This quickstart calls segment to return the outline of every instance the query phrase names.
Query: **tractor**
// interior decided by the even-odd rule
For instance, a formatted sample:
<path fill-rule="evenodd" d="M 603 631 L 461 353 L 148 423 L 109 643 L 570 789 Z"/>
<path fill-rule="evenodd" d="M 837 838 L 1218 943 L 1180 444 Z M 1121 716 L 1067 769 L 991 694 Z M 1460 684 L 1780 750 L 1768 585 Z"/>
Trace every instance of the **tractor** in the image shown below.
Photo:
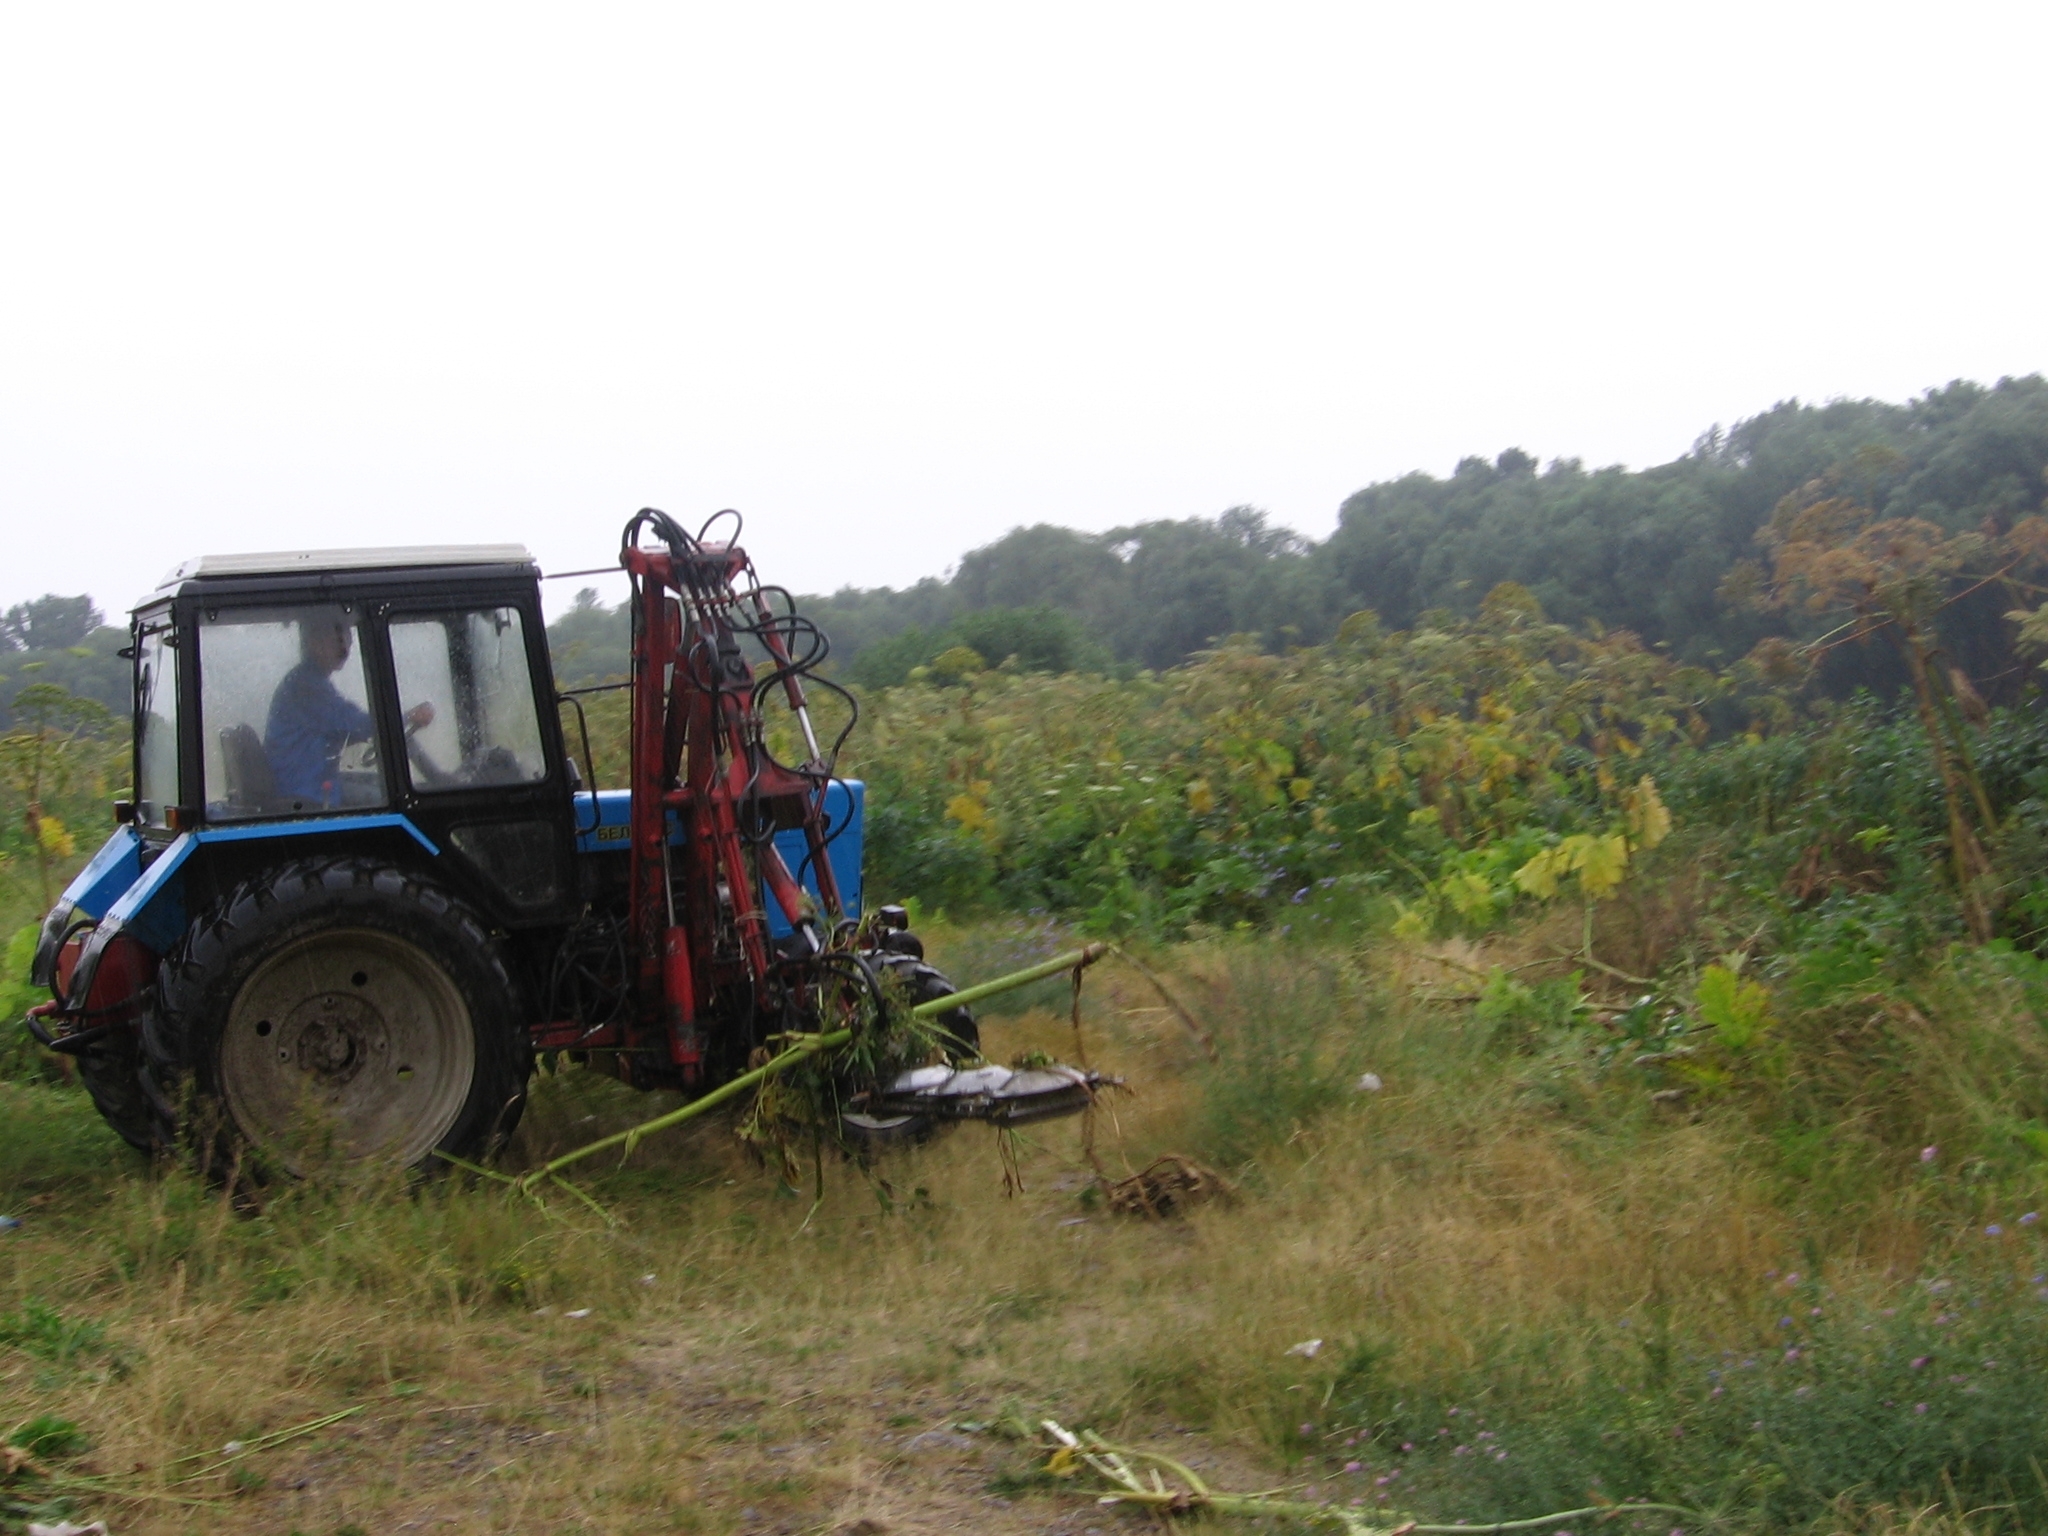
<path fill-rule="evenodd" d="M 647 508 L 626 523 L 619 558 L 630 583 L 630 672 L 622 681 L 562 692 L 555 687 L 534 560 L 517 544 L 207 556 L 180 564 L 132 614 L 133 798 L 114 804 L 115 830 L 45 918 L 32 977 L 52 994 L 26 1021 L 43 1047 L 70 1056 L 106 1122 L 134 1147 L 297 1173 L 312 1124 L 331 1155 L 430 1172 L 498 1150 L 519 1120 L 537 1060 L 578 1062 L 635 1086 L 698 1096 L 732 1082 L 781 1043 L 842 1030 L 872 1040 L 892 1018 L 930 1020 L 923 1059 L 864 1056 L 830 1085 L 837 1133 L 861 1147 L 922 1136 L 945 1119 L 1028 1120 L 1085 1109 L 1097 1079 L 1057 1065 L 1015 1071 L 981 1061 L 976 1021 L 909 929 L 903 906 L 862 907 L 863 785 L 834 772 L 858 708 L 820 669 L 830 645 L 786 590 L 762 584 L 727 511 L 692 532 Z M 600 789 L 591 759 L 584 697 L 610 687 L 630 694 L 626 788 Z M 820 687 L 841 696 L 847 725 L 822 742 L 808 699 Z"/>

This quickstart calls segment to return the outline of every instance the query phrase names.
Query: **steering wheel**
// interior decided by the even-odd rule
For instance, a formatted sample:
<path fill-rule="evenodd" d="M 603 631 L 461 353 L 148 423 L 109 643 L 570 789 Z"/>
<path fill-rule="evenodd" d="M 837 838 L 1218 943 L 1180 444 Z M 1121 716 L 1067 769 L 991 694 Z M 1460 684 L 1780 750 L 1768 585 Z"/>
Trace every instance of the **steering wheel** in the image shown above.
<path fill-rule="evenodd" d="M 406 733 L 408 758 L 422 783 L 430 787 L 480 786 L 518 784 L 525 781 L 524 771 L 516 755 L 509 748 L 499 745 L 481 747 L 468 754 L 455 769 L 444 769 L 431 758 L 417 739 L 417 727 L 409 727 Z"/>
<path fill-rule="evenodd" d="M 443 769 L 431 758 L 418 738 L 419 724 L 408 722 L 404 734 L 408 762 L 421 782 L 430 787 L 444 787 L 458 782 L 458 775 Z"/>

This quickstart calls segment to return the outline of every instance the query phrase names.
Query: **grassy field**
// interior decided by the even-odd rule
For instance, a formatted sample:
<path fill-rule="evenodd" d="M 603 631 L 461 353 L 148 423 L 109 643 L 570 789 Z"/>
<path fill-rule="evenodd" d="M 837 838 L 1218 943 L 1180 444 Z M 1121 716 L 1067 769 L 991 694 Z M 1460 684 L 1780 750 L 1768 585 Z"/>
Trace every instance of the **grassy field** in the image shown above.
<path fill-rule="evenodd" d="M 1086 991 L 1088 1058 L 1133 1084 L 1092 1118 L 1035 1128 L 1019 1143 L 1013 1191 L 990 1133 L 972 1126 L 868 1169 L 828 1160 L 821 1202 L 748 1159 L 723 1122 L 672 1134 L 582 1181 L 612 1219 L 558 1195 L 543 1208 L 487 1187 L 291 1186 L 239 1211 L 180 1171 L 146 1168 L 99 1127 L 83 1097 L 60 1082 L 0 1082 L 0 1209 L 23 1223 L 0 1238 L 0 1428 L 70 1484 L 15 1478 L 16 1507 L 58 1494 L 121 1533 L 480 1531 L 1114 1531 L 1138 1520 L 1041 1471 L 1040 1417 L 1170 1451 L 1221 1485 L 1474 1523 L 1630 1497 L 1701 1507 L 1733 1530 L 1945 1531 L 2044 1528 L 2047 1427 L 2040 1161 L 2020 1133 L 2044 1052 L 2022 976 L 1961 958 L 1883 1018 L 1788 1020 L 1779 1065 L 1746 1082 L 1670 1093 L 1604 1009 L 1545 1012 L 1537 965 L 1541 934 L 1472 945 L 1299 945 L 1221 936 L 1155 956 L 1218 1045 L 1214 1062 L 1133 972 L 1105 965 Z M 659 1107 L 575 1070 L 544 1080 L 508 1163 L 526 1165 Z M 1159 1221 L 1110 1213 L 1086 1140 L 1112 1180 L 1171 1150 L 1230 1173 L 1235 1195 Z M 1075 1048 L 1065 1012 L 1039 1005 L 987 1021 L 991 1054 Z M 935 933 L 935 959 L 970 978 L 1042 935 L 996 927 Z M 265 1449 L 262 1439 L 350 1409 L 350 1416 Z M 1632 1516 L 1602 1529 L 1696 1527 Z M 1504 1004 L 1503 975 L 1539 982 Z"/>

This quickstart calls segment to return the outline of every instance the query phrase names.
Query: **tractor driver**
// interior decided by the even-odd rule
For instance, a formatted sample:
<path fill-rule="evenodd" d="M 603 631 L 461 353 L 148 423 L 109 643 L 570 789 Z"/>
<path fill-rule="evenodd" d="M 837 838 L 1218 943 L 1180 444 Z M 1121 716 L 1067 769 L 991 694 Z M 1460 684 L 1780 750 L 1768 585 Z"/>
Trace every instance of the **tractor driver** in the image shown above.
<path fill-rule="evenodd" d="M 278 796 L 327 807 L 337 803 L 341 755 L 350 742 L 371 740 L 375 725 L 369 713 L 341 695 L 332 677 L 350 659 L 354 625 L 337 611 L 329 610 L 299 619 L 301 660 L 277 686 L 269 707 L 264 744 Z M 408 731 L 431 724 L 435 712 L 431 702 L 421 702 L 404 714 Z"/>

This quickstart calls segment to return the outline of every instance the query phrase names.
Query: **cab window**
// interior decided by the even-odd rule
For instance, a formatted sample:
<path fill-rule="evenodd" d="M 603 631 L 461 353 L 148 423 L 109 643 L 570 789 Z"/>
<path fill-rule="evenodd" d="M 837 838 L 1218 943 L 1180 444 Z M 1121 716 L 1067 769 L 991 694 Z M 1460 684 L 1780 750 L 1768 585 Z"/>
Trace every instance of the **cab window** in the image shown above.
<path fill-rule="evenodd" d="M 178 796 L 178 679 L 176 635 L 167 620 L 145 621 L 136 640 L 136 794 L 138 819 L 145 825 L 159 828 L 167 826 L 167 809 L 180 803 Z"/>
<path fill-rule="evenodd" d="M 208 821 L 230 821 L 258 816 L 375 808 L 387 802 L 362 654 L 360 612 L 349 605 L 297 605 L 289 607 L 216 611 L 203 616 L 200 633 L 202 730 Z"/>
<path fill-rule="evenodd" d="M 400 703 L 407 708 L 407 759 L 413 786 L 423 792 L 539 783 L 547 776 L 521 613 L 514 607 L 495 607 L 393 617 L 388 628 Z"/>

